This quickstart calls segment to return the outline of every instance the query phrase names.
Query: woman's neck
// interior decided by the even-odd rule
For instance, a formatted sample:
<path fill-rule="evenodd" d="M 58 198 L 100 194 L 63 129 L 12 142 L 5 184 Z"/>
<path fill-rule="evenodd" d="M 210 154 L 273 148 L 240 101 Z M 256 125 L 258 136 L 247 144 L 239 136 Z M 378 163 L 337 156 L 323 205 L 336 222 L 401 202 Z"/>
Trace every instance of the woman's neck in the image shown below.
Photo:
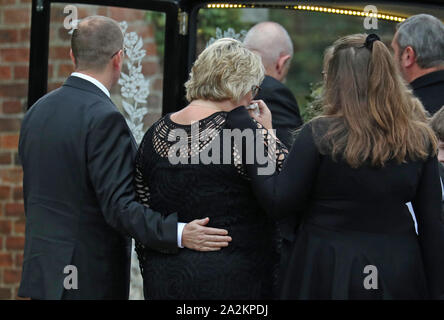
<path fill-rule="evenodd" d="M 188 106 L 189 107 L 193 107 L 204 108 L 221 111 L 229 112 L 234 109 L 238 107 L 239 105 L 230 100 L 219 101 L 215 101 L 200 99 L 196 99 L 191 102 Z"/>

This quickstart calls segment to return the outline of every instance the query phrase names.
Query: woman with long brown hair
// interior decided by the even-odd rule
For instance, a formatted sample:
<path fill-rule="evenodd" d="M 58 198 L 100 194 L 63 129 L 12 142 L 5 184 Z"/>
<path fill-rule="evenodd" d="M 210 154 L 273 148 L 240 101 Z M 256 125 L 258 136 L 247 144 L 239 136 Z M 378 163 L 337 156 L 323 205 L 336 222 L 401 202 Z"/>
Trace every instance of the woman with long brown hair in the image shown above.
<path fill-rule="evenodd" d="M 402 80 L 389 51 L 376 35 L 357 35 L 345 36 L 334 43 L 325 73 L 324 113 L 305 125 L 302 129 L 280 173 L 266 177 L 255 175 L 256 165 L 250 165 L 248 169 L 254 180 L 255 193 L 262 205 L 277 218 L 291 213 L 300 216 L 301 222 L 296 234 L 296 239 L 284 282 L 283 299 L 416 299 L 444 297 L 444 225 L 440 210 L 441 191 L 436 154 L 436 138 L 427 124 L 424 109 Z M 241 107 L 233 111 L 229 120 L 232 127 L 243 128 L 254 128 L 254 124 Z M 267 128 L 271 129 L 269 110 L 261 103 L 261 116 L 253 116 Z M 416 235 L 413 221 L 405 203 L 411 201 L 417 217 L 419 236 Z"/>

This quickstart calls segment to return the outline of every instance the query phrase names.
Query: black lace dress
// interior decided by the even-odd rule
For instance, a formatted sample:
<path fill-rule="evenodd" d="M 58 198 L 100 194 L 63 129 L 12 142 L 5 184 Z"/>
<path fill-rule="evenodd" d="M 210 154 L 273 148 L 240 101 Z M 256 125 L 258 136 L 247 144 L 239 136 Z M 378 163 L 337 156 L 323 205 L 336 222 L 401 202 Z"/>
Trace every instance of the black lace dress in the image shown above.
<path fill-rule="evenodd" d="M 218 112 L 197 122 L 199 128 L 195 131 L 200 139 L 196 142 L 192 139 L 192 125 L 181 125 L 171 121 L 169 114 L 158 121 L 147 131 L 141 143 L 136 161 L 136 188 L 140 202 L 165 215 L 177 212 L 179 221 L 187 223 L 195 219 L 210 218 L 208 226 L 227 229 L 233 241 L 227 247 L 215 252 L 200 252 L 183 248 L 176 254 L 167 254 L 155 251 L 136 242 L 136 250 L 139 258 L 144 285 L 145 299 L 274 299 L 274 286 L 279 258 L 278 252 L 279 242 L 278 232 L 275 224 L 260 207 L 252 192 L 251 183 L 241 159 L 242 154 L 234 144 L 228 150 L 223 146 L 222 129 L 229 129 L 227 122 L 228 112 Z M 175 134 L 178 130 L 185 133 L 188 140 L 186 152 L 180 152 L 181 160 L 190 162 L 173 164 L 170 157 L 176 151 L 174 146 L 180 139 Z M 278 156 L 278 167 L 281 165 L 287 151 L 278 141 L 274 150 Z M 196 161 L 196 157 L 204 154 L 213 158 L 212 164 L 206 164 L 202 157 Z M 269 137 L 268 131 L 262 129 L 266 144 Z M 214 150 L 219 150 L 220 154 L 213 154 Z M 230 162 L 226 162 L 228 151 Z"/>

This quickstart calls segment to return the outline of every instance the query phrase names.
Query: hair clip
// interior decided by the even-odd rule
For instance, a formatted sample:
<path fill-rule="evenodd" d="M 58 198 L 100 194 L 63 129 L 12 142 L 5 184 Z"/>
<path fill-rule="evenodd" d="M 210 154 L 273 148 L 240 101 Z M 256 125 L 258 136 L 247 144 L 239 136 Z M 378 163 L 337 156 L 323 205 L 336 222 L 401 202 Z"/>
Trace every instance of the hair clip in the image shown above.
<path fill-rule="evenodd" d="M 374 34 L 369 34 L 366 39 L 365 42 L 364 46 L 372 52 L 373 44 L 375 41 L 380 41 L 380 37 L 378 35 Z"/>

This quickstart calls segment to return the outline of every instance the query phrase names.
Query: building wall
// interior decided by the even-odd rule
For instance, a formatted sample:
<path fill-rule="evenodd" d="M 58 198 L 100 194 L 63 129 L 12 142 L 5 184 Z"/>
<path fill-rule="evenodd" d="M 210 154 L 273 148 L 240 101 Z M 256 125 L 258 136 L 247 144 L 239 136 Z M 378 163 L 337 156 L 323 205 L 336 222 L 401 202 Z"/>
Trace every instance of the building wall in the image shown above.
<path fill-rule="evenodd" d="M 18 145 L 20 126 L 27 105 L 29 44 L 30 34 L 31 0 L 0 0 L 0 299 L 16 299 L 21 276 L 23 256 L 25 225 L 25 219 L 22 190 L 22 181 L 23 175 L 18 156 Z M 129 26 L 128 30 L 136 32 L 143 40 L 143 47 L 147 52 L 146 56 L 142 61 L 142 72 L 150 81 L 150 93 L 147 104 L 149 112 L 144 118 L 145 128 L 158 119 L 161 113 L 162 89 L 162 70 L 157 53 L 154 37 L 154 26 L 145 21 L 145 12 L 118 8 L 91 7 L 78 5 L 79 18 L 94 14 L 98 14 L 108 16 L 118 21 L 127 20 Z M 73 69 L 69 56 L 70 35 L 63 25 L 64 16 L 63 11 L 63 4 L 54 4 L 51 13 L 50 47 L 48 77 L 48 90 L 50 91 L 60 86 Z M 119 109 L 121 102 L 120 89 L 117 85 L 112 91 L 112 97 Z"/>

